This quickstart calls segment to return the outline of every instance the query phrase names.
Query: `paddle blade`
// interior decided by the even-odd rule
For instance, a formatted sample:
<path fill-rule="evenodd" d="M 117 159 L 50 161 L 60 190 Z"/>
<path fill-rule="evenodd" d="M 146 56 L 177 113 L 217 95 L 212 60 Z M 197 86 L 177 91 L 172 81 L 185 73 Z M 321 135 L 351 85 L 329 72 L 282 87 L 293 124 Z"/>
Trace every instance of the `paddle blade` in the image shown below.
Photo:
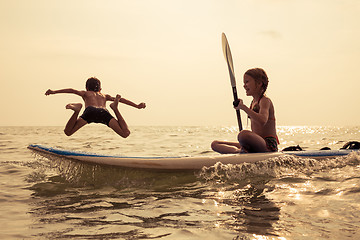
<path fill-rule="evenodd" d="M 235 77 L 233 64 L 232 57 L 229 45 L 225 34 L 223 32 L 222 35 L 222 47 L 224 56 L 226 60 L 229 72 L 231 84 L 233 92 L 234 101 L 238 101 L 238 100 Z M 241 120 L 240 111 L 238 110 L 236 110 L 237 117 L 239 129 L 240 132 L 242 129 L 242 124 Z"/>
<path fill-rule="evenodd" d="M 223 53 L 227 63 L 230 77 L 231 85 L 232 87 L 236 87 L 236 82 L 235 78 L 233 62 L 231 53 L 229 44 L 227 40 L 226 36 L 223 32 L 222 34 L 222 45 Z"/>

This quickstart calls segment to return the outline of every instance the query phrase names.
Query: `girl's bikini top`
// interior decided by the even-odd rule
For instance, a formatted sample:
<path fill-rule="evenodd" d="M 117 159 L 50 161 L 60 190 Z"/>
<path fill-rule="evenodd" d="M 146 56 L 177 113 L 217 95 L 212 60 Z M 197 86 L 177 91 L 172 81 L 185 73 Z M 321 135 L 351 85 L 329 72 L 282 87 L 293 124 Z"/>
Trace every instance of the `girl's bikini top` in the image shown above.
<path fill-rule="evenodd" d="M 257 113 L 259 113 L 260 109 L 260 107 L 259 103 L 263 96 L 261 96 L 258 101 L 254 106 L 253 103 L 254 105 L 254 100 L 252 100 L 250 107 L 250 109 Z M 250 116 L 247 117 L 250 118 Z"/>
<path fill-rule="evenodd" d="M 261 112 L 260 111 L 260 107 L 259 103 L 263 96 L 261 96 L 256 104 L 253 105 L 254 101 L 254 100 L 251 102 L 250 109 L 257 113 Z M 267 120 L 274 120 L 275 122 L 275 118 L 270 118 Z M 248 117 L 249 118 L 250 118 L 249 114 Z"/>
<path fill-rule="evenodd" d="M 253 107 L 251 108 L 254 112 L 259 113 L 260 109 L 259 101 L 260 101 L 259 99 L 258 104 L 257 102 L 254 106 L 252 101 L 251 106 Z"/>

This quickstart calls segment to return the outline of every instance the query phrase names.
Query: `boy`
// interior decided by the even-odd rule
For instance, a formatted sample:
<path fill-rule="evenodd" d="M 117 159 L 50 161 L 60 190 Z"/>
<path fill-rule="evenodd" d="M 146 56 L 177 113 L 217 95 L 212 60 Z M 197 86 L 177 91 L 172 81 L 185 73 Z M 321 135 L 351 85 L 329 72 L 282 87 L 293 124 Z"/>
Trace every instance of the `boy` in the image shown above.
<path fill-rule="evenodd" d="M 136 104 L 118 95 L 114 98 L 107 94 L 101 93 L 101 83 L 97 78 L 93 77 L 87 80 L 86 85 L 86 91 L 79 91 L 71 88 L 58 90 L 47 90 L 45 94 L 46 96 L 51 94 L 66 93 L 75 94 L 80 96 L 83 98 L 85 105 L 85 109 L 82 115 L 78 118 L 79 113 L 82 107 L 82 103 L 75 103 L 66 105 L 66 109 L 72 109 L 74 112 L 67 123 L 64 131 L 67 136 L 70 136 L 86 124 L 94 122 L 97 123 L 102 123 L 113 129 L 119 135 L 124 138 L 128 137 L 130 133 L 129 129 L 118 109 L 118 104 L 119 102 L 141 109 L 146 107 L 145 103 Z M 116 120 L 106 109 L 106 101 L 114 101 L 110 105 L 114 112 L 117 118 Z"/>

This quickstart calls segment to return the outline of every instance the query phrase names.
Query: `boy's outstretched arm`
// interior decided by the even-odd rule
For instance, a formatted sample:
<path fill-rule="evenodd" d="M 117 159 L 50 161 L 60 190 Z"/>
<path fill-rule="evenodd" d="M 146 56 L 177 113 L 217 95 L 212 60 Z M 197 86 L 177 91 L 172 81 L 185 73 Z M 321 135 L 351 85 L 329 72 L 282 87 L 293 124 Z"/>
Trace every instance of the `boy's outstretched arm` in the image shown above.
<path fill-rule="evenodd" d="M 142 102 L 143 103 L 136 104 L 133 102 L 124 98 L 121 98 L 119 102 L 123 103 L 130 106 L 140 109 L 142 109 L 146 107 L 146 104 Z"/>
<path fill-rule="evenodd" d="M 48 89 L 45 93 L 46 96 L 53 94 L 64 93 L 74 94 L 78 95 L 82 97 L 84 95 L 85 91 L 80 91 L 70 88 L 66 89 L 54 90 Z"/>
<path fill-rule="evenodd" d="M 133 102 L 129 100 L 124 98 L 120 98 L 119 102 L 123 103 L 130 106 L 140 109 L 142 109 L 146 107 L 146 104 L 142 102 L 143 103 L 137 104 L 136 104 Z M 116 98 L 109 96 L 111 95 L 106 95 L 107 100 L 110 101 L 114 101 L 115 99 Z"/>

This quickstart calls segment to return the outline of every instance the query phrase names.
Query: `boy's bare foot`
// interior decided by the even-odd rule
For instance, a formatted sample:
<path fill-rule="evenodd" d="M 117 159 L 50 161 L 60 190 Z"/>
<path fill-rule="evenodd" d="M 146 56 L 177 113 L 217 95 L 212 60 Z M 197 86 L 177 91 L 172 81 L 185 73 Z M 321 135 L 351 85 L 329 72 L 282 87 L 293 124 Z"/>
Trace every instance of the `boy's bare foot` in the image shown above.
<path fill-rule="evenodd" d="M 76 112 L 79 112 L 81 110 L 82 106 L 82 104 L 80 103 L 71 103 L 66 105 L 66 109 L 70 109 Z"/>
<path fill-rule="evenodd" d="M 113 103 L 110 104 L 110 106 L 114 111 L 118 108 L 118 104 L 121 98 L 121 96 L 120 95 L 116 95 L 116 97 Z"/>

